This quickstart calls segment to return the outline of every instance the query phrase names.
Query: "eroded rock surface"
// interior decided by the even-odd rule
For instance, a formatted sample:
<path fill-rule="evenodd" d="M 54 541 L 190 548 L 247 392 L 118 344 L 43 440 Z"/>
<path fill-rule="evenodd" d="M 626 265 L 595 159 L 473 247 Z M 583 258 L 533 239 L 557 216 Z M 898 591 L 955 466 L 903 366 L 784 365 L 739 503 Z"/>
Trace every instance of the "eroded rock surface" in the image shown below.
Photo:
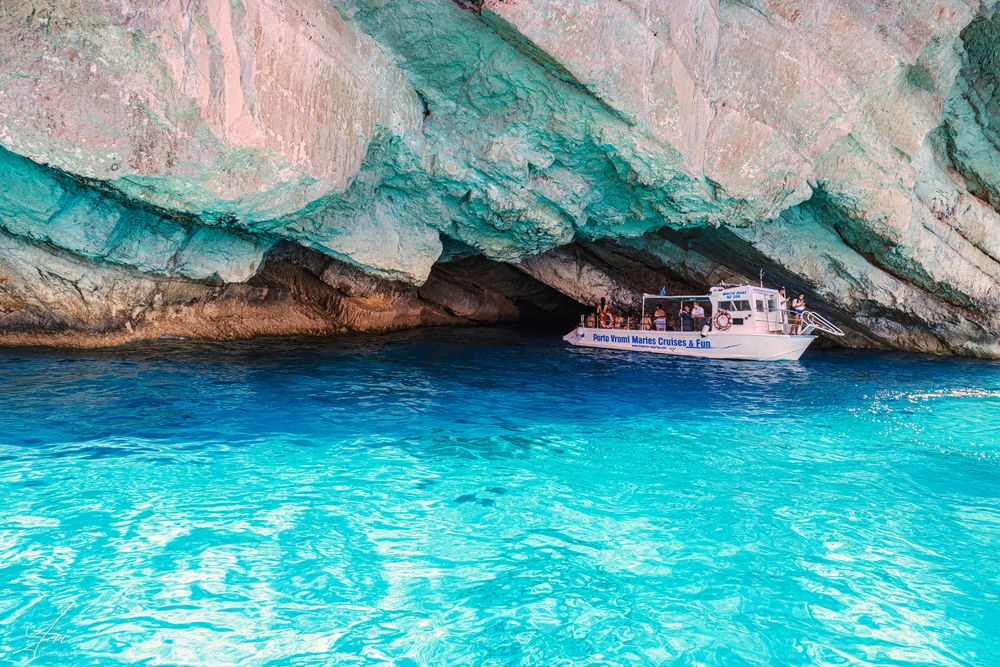
<path fill-rule="evenodd" d="M 629 0 L 427 0 L 265 0 L 144 3 L 11 0 L 0 4 L 0 336 L 7 342 L 104 342 L 159 335 L 234 337 L 264 333 L 312 333 L 513 320 L 531 313 L 573 319 L 573 302 L 589 303 L 604 295 L 626 308 L 638 291 L 668 286 L 699 291 L 721 278 L 766 279 L 802 291 L 849 330 L 845 343 L 1000 358 L 1000 154 L 998 89 L 1000 18 L 993 3 L 943 2 Z"/>

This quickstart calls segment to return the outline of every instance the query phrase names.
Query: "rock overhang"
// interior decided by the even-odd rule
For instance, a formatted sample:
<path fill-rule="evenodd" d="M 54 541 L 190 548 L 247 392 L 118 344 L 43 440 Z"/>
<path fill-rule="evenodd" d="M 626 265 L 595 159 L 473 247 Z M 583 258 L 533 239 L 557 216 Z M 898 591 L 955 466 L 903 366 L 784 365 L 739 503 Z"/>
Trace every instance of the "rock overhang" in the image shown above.
<path fill-rule="evenodd" d="M 166 275 L 147 258 L 157 243 L 121 243 L 115 253 L 94 246 L 123 199 L 179 219 L 199 227 L 184 243 L 186 255 L 164 262 L 179 280 L 239 282 L 280 238 L 313 248 L 384 280 L 421 284 L 450 247 L 552 276 L 538 267 L 556 248 L 611 242 L 693 272 L 691 238 L 717 238 L 715 228 L 741 240 L 728 260 L 716 251 L 708 262 L 742 267 L 746 256 L 789 277 L 840 313 L 860 313 L 872 341 L 910 349 L 995 355 L 998 314 L 997 215 L 991 192 L 987 130 L 976 124 L 989 104 L 976 84 L 991 61 L 981 47 L 994 29 L 992 12 L 923 3 L 893 3 L 874 12 L 862 2 L 780 4 L 609 2 L 471 3 L 362 0 L 249 2 L 237 10 L 212 1 L 128 12 L 99 0 L 86 0 L 41 29 L 38 18 L 9 12 L 2 19 L 19 38 L 5 47 L 32 85 L 4 85 L 1 100 L 14 111 L 34 103 L 32 113 L 0 115 L 0 141 L 10 150 L 100 185 L 92 205 L 67 208 L 54 225 L 34 222 L 35 210 L 7 214 L 19 237 L 150 275 Z M 67 119 L 68 99 L 79 93 L 97 112 Z M 585 302 L 607 283 L 561 288 Z M 639 289 L 635 272 L 618 268 L 619 279 Z M 689 229 L 684 241 L 658 232 Z M 291 35 L 302 39 L 294 49 L 280 48 Z M 95 47 L 97 34 L 113 36 Z"/>

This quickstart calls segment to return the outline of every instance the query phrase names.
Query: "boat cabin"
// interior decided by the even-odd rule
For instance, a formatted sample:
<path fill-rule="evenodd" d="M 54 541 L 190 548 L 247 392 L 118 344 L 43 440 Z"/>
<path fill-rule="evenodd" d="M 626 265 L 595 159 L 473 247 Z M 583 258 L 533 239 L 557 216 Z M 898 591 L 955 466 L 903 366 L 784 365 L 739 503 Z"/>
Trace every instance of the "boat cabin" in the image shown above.
<path fill-rule="evenodd" d="M 777 290 L 749 285 L 721 285 L 710 288 L 710 294 L 671 296 L 644 294 L 642 322 L 646 322 L 649 314 L 651 320 L 657 305 L 662 306 L 668 314 L 668 318 L 676 320 L 678 309 L 697 302 L 705 309 L 705 324 L 711 331 L 728 331 L 734 333 L 784 333 L 788 331 L 788 315 L 781 302 L 781 296 Z"/>
<path fill-rule="evenodd" d="M 731 322 L 730 329 L 737 331 L 749 331 L 755 333 L 782 333 L 788 322 L 787 313 L 781 301 L 781 296 L 777 290 L 749 285 L 735 287 L 719 286 L 711 288 L 710 300 L 715 313 L 720 314 L 725 311 L 730 314 Z M 721 319 L 724 325 L 726 317 L 712 319 Z"/>

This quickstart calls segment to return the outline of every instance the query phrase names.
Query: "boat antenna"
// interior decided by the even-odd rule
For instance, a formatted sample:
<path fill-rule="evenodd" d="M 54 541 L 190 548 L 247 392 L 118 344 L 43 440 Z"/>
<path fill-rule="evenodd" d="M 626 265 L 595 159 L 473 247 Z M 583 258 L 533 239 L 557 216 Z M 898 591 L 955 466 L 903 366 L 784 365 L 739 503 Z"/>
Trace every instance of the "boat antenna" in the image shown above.
<path fill-rule="evenodd" d="M 762 267 L 759 272 L 759 275 L 760 287 L 763 287 L 763 285 L 764 271 Z"/>

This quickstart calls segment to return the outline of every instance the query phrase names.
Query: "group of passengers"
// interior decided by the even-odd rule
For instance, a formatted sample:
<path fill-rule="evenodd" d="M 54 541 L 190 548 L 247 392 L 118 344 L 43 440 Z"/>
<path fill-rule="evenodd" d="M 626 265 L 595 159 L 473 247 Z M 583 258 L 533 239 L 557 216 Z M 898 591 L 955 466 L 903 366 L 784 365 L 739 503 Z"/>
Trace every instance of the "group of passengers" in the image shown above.
<path fill-rule="evenodd" d="M 676 320 L 668 322 L 668 316 L 662 305 L 658 304 L 652 314 L 645 313 L 640 322 L 641 329 L 663 331 L 672 330 L 687 331 L 700 331 L 706 322 L 706 313 L 704 308 L 697 300 L 689 305 L 683 302 L 678 312 Z M 595 304 L 595 308 L 586 318 L 586 325 L 590 327 L 603 328 L 632 328 L 630 321 L 634 319 L 613 314 L 607 302 L 606 298 L 602 297 L 599 303 Z"/>
<path fill-rule="evenodd" d="M 670 330 L 689 331 L 701 331 L 707 322 L 711 325 L 700 302 L 694 300 L 690 305 L 682 302 L 675 321 L 668 321 L 668 315 L 662 304 L 658 304 L 652 314 L 645 313 L 641 319 L 640 326 L 643 330 L 665 331 Z M 599 303 L 595 304 L 595 309 L 586 318 L 586 325 L 590 327 L 603 328 L 634 328 L 634 319 L 613 315 L 606 298 L 602 297 Z M 804 293 L 799 293 L 797 297 L 792 301 L 789 322 L 782 327 L 783 333 L 796 335 L 802 331 L 802 320 L 806 306 Z M 786 312 L 789 301 L 785 294 L 785 288 L 780 288 L 778 298 L 778 312 Z"/>
<path fill-rule="evenodd" d="M 584 325 L 592 328 L 613 329 L 635 329 L 639 323 L 637 317 L 613 313 L 607 302 L 607 298 L 602 297 L 599 303 L 595 304 L 594 310 L 589 313 L 583 320 Z"/>
<path fill-rule="evenodd" d="M 676 317 L 680 331 L 700 331 L 705 324 L 706 318 L 705 310 L 698 301 L 694 301 L 690 306 L 683 302 Z M 658 331 L 664 331 L 668 330 L 668 325 L 667 314 L 662 305 L 663 304 L 657 304 L 652 317 L 651 327 L 643 327 L 654 329 Z"/>

